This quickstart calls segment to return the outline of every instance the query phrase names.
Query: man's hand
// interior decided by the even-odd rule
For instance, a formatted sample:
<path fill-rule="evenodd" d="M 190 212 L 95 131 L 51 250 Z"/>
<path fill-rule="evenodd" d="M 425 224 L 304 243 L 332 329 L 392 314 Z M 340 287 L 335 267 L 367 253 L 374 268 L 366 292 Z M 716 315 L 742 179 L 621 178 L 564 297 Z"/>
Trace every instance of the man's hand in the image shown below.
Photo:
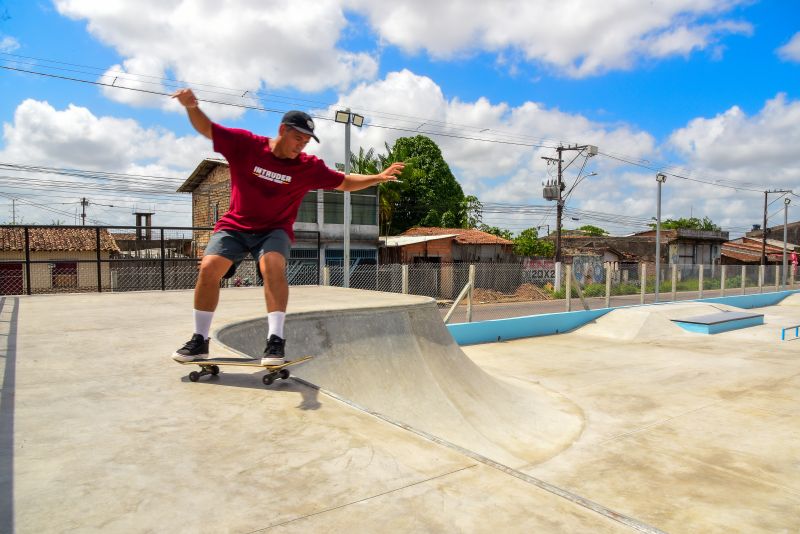
<path fill-rule="evenodd" d="M 197 108 L 199 104 L 197 99 L 192 90 L 187 88 L 185 88 L 177 91 L 171 95 L 172 98 L 176 98 L 185 108 Z"/>
<path fill-rule="evenodd" d="M 401 174 L 405 166 L 405 162 L 394 162 L 389 167 L 382 171 L 379 175 L 381 182 L 396 181 L 398 176 Z"/>
<path fill-rule="evenodd" d="M 178 90 L 172 94 L 172 98 L 176 98 L 186 109 L 190 121 L 193 127 L 201 134 L 209 139 L 212 139 L 212 124 L 208 117 L 199 108 L 198 100 L 191 89 L 185 88 Z"/>

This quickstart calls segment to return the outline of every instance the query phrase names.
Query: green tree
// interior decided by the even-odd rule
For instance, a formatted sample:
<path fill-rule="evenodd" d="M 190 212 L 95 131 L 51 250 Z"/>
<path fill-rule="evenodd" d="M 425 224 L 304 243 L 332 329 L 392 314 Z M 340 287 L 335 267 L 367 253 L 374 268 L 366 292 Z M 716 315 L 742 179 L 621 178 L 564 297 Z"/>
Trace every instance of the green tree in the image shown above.
<path fill-rule="evenodd" d="M 535 256 L 544 257 L 552 257 L 555 252 L 555 244 L 548 240 L 542 240 L 538 239 L 538 232 L 536 228 L 529 228 L 521 232 L 514 240 L 514 253 L 518 255 L 531 257 Z"/>
<path fill-rule="evenodd" d="M 585 225 L 577 229 L 580 231 L 588 235 L 593 236 L 597 236 L 599 237 L 608 235 L 609 233 L 603 229 L 592 225 Z"/>
<path fill-rule="evenodd" d="M 661 229 L 688 229 L 712 231 L 721 231 L 721 228 L 712 222 L 708 217 L 704 217 L 702 220 L 695 217 L 690 218 L 670 219 L 661 222 Z M 654 229 L 656 228 L 656 223 L 650 223 L 649 226 Z"/>
<path fill-rule="evenodd" d="M 463 208 L 465 215 L 465 228 L 477 228 L 482 225 L 482 219 L 483 205 L 476 196 L 470 195 L 465 197 L 463 204 Z"/>
<path fill-rule="evenodd" d="M 379 158 L 382 168 L 395 161 L 403 161 L 407 164 L 400 178 L 402 184 L 382 184 L 400 186 L 398 197 L 391 208 L 391 218 L 388 224 L 388 233 L 400 233 L 414 226 L 468 227 L 467 213 L 470 205 L 462 190 L 444 159 L 438 146 L 426 136 L 419 135 L 414 137 L 399 138 L 391 148 L 387 147 L 387 155 Z"/>
<path fill-rule="evenodd" d="M 481 224 L 478 229 L 484 232 L 509 240 L 513 240 L 513 233 L 509 230 L 493 226 L 489 226 L 485 224 Z"/>

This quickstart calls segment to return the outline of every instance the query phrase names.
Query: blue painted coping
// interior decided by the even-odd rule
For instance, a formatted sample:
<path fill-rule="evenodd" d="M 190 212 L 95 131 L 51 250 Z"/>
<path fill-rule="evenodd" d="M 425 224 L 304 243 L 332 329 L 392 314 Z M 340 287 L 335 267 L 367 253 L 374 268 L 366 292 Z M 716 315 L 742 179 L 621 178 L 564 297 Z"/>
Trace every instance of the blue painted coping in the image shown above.
<path fill-rule="evenodd" d="M 757 315 L 759 316 L 733 320 L 725 322 L 712 324 L 704 324 L 687 322 L 676 320 L 672 320 L 682 328 L 687 331 L 695 333 L 708 334 L 715 334 L 727 331 L 755 326 L 763 324 L 763 315 Z"/>
<path fill-rule="evenodd" d="M 562 333 L 567 332 L 584 325 L 615 309 L 643 306 L 634 305 L 614 308 L 606 308 L 595 310 L 553 313 L 504 319 L 446 325 L 458 345 L 467 345 Z M 757 294 L 720 297 L 682 301 L 679 302 L 703 302 L 727 304 L 746 309 L 767 306 L 776 304 L 791 294 L 800 293 L 799 290 Z M 661 305 L 669 303 L 645 304 L 645 306 Z"/>

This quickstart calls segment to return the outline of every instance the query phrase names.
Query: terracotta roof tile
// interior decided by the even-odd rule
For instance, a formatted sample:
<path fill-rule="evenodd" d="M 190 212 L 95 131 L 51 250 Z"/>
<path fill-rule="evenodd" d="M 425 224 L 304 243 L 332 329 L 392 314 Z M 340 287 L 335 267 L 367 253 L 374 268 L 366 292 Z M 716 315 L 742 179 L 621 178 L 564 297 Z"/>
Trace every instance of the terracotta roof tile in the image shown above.
<path fill-rule="evenodd" d="M 513 245 L 513 241 L 508 240 L 476 229 L 450 228 L 426 227 L 415 227 L 404 232 L 400 235 L 407 236 L 431 236 L 453 234 L 457 236 L 453 238 L 458 244 L 473 245 L 493 244 L 506 245 Z"/>
<path fill-rule="evenodd" d="M 96 235 L 94 228 L 29 228 L 30 251 L 95 251 Z M 0 227 L 0 251 L 23 251 L 25 246 L 24 228 L 14 228 Z M 111 234 L 106 229 L 100 229 L 100 243 L 102 251 L 120 252 L 120 250 Z"/>

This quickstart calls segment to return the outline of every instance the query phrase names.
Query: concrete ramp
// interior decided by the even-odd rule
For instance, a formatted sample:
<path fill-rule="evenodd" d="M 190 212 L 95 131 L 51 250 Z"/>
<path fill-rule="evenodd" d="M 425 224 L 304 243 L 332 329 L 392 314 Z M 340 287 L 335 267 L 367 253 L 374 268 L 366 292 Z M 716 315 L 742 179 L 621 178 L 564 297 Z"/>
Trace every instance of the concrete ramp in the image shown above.
<path fill-rule="evenodd" d="M 293 374 L 360 407 L 512 467 L 519 467 L 544 461 L 566 449 L 581 433 L 584 423 L 580 409 L 567 399 L 534 383 L 506 382 L 488 375 L 470 360 L 455 342 L 444 325 L 433 301 L 418 304 L 380 308 L 336 310 L 291 314 L 287 316 L 287 357 L 314 354 L 315 359 L 293 370 Z M 216 340 L 230 350 L 250 355 L 260 355 L 264 345 L 265 320 L 261 318 L 225 326 L 216 332 Z"/>
<path fill-rule="evenodd" d="M 796 293 L 791 295 L 790 295 L 777 304 L 777 306 L 794 307 L 800 307 L 800 293 Z"/>
<path fill-rule="evenodd" d="M 694 335 L 680 328 L 671 320 L 717 312 L 737 310 L 740 309 L 729 305 L 691 302 L 615 309 L 592 322 L 576 330 L 572 333 L 578 336 L 597 337 L 629 341 L 654 341 L 666 339 L 673 337 L 690 337 Z"/>

